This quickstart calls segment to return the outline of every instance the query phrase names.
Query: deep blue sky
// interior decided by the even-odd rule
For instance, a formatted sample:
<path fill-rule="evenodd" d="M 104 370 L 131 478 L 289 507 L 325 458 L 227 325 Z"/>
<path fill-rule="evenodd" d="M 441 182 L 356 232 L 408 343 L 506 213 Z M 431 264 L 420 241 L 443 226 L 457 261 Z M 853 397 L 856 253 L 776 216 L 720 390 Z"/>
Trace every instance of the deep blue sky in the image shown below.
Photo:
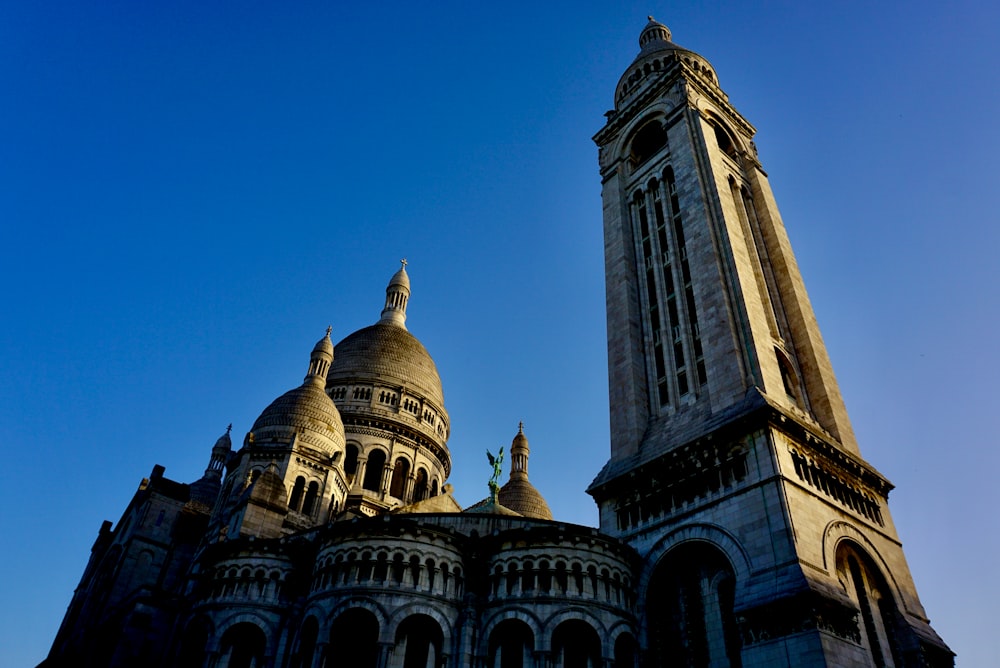
<path fill-rule="evenodd" d="M 30 666 L 44 658 L 103 519 L 117 520 L 140 480 L 159 462 L 173 478 L 189 482 L 202 475 L 213 443 L 230 421 L 241 436 L 271 399 L 302 381 L 311 347 L 330 323 L 336 340 L 378 318 L 387 279 L 406 256 L 413 286 L 408 325 L 437 360 L 451 417 L 455 496 L 466 505 L 486 494 L 485 449 L 508 445 L 522 419 L 532 446 L 531 476 L 559 519 L 595 525 L 597 510 L 583 491 L 608 456 L 600 184 L 592 135 L 600 128 L 619 76 L 637 52 L 637 36 L 650 12 L 671 27 L 675 41 L 709 58 L 733 104 L 758 128 L 757 144 L 790 233 L 865 456 L 897 485 L 890 505 L 927 613 L 964 666 L 997 665 L 995 605 L 1000 600 L 997 437 L 998 213 L 1000 7 L 994 2 L 670 3 L 640 2 L 424 3 L 71 3 L 10 1 L 0 4 L 0 380 L 0 418 L 4 427 L 0 568 L 0 664 Z"/>

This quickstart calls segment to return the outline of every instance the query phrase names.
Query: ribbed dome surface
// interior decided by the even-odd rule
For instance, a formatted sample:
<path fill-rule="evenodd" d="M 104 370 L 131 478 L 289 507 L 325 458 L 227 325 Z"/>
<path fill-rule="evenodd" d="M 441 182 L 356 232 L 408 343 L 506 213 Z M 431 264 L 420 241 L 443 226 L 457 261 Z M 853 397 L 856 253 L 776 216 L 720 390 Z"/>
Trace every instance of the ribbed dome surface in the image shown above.
<path fill-rule="evenodd" d="M 262 412 L 253 425 L 252 430 L 258 442 L 266 440 L 269 433 L 303 429 L 311 430 L 338 444 L 344 444 L 343 426 L 339 412 L 333 402 L 319 385 L 305 384 L 289 391 L 277 398 Z"/>
<path fill-rule="evenodd" d="M 526 478 L 514 478 L 508 481 L 498 492 L 498 500 L 501 505 L 517 512 L 524 516 L 539 519 L 552 520 L 553 516 L 546 501 L 534 486 Z"/>
<path fill-rule="evenodd" d="M 444 406 L 443 392 L 439 375 L 434 362 L 422 344 L 404 328 L 393 324 L 379 323 L 354 332 L 335 345 L 335 357 L 327 379 L 327 388 L 348 380 L 371 379 L 380 383 L 397 383 L 421 394 L 440 408 Z"/>

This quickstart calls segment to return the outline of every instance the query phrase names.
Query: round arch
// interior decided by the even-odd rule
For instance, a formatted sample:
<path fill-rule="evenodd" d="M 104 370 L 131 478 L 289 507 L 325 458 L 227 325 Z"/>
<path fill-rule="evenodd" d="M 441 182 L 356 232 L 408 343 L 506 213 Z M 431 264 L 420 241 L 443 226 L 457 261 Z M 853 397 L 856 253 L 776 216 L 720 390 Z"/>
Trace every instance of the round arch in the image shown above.
<path fill-rule="evenodd" d="M 643 602 L 650 579 L 658 564 L 669 551 L 687 541 L 702 541 L 710 544 L 724 553 L 734 571 L 737 589 L 737 601 L 740 597 L 741 588 L 747 586 L 752 568 L 749 556 L 740 543 L 728 532 L 716 525 L 702 524 L 687 525 L 661 537 L 651 548 L 637 583 L 638 600 Z"/>
<path fill-rule="evenodd" d="M 680 665 L 740 666 L 742 642 L 735 613 L 736 577 L 731 561 L 724 551 L 711 542 L 703 540 L 686 540 L 676 544 L 657 560 L 642 595 L 641 604 L 644 613 L 643 642 L 654 665 L 676 661 Z"/>
<path fill-rule="evenodd" d="M 493 615 L 483 620 L 479 641 L 479 654 L 485 653 L 488 649 L 487 645 L 490 636 L 495 628 L 504 622 L 514 620 L 522 622 L 527 625 L 533 634 L 537 645 L 538 639 L 542 637 L 543 624 L 539 617 L 529 608 L 520 606 L 514 607 L 505 607 L 497 611 Z"/>
<path fill-rule="evenodd" d="M 404 605 L 394 610 L 390 618 L 385 625 L 384 637 L 394 639 L 399 628 L 408 618 L 417 615 L 425 615 L 437 622 L 441 629 L 444 639 L 444 647 L 450 647 L 453 629 L 450 619 L 439 609 L 422 602 L 413 602 Z"/>
<path fill-rule="evenodd" d="M 899 586 L 892 572 L 871 540 L 853 524 L 842 520 L 834 520 L 828 524 L 824 533 L 823 567 L 836 579 L 836 565 L 837 553 L 844 542 L 855 544 L 860 551 L 866 554 L 887 584 L 898 610 L 908 610 L 901 595 Z"/>
<path fill-rule="evenodd" d="M 373 614 L 382 630 L 388 625 L 389 615 L 385 608 L 376 602 L 368 598 L 352 597 L 341 601 L 327 612 L 316 613 L 321 622 L 320 627 L 320 637 L 328 637 L 334 622 L 339 616 L 351 609 L 363 609 Z M 317 608 L 310 606 L 313 611 Z"/>
<path fill-rule="evenodd" d="M 552 651 L 551 640 L 554 631 L 565 621 L 578 621 L 585 622 L 593 628 L 601 641 L 601 649 L 603 653 L 606 649 L 605 642 L 607 635 L 607 629 L 597 616 L 585 608 L 577 606 L 573 606 L 562 610 L 548 617 L 543 623 L 540 635 L 538 636 L 536 649 L 548 651 Z"/>

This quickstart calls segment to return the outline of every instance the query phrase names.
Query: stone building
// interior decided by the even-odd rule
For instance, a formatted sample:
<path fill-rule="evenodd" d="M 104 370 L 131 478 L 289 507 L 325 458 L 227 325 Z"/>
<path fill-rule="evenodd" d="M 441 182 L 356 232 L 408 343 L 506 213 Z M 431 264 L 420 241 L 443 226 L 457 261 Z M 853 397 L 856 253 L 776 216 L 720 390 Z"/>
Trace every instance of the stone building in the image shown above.
<path fill-rule="evenodd" d="M 650 19 L 640 36 L 640 51 L 619 82 L 605 126 L 597 133 L 604 211 L 612 456 L 588 489 L 600 508 L 600 530 L 559 522 L 528 478 L 529 444 L 522 427 L 512 441 L 510 480 L 492 497 L 463 511 L 451 495 L 448 412 L 434 360 L 405 324 L 411 285 L 404 265 L 389 281 L 380 320 L 333 345 L 329 330 L 312 350 L 304 381 L 265 408 L 237 449 L 228 431 L 213 445 L 205 475 L 190 485 L 173 481 L 156 465 L 114 527 L 105 521 L 45 666 L 365 667 L 400 668 L 451 666 L 527 667 L 746 666 L 950 666 L 954 656 L 930 626 L 916 594 L 887 504 L 891 483 L 862 459 L 773 196 L 753 145 L 754 129 L 730 104 L 710 63 L 672 42 L 668 28 Z"/>

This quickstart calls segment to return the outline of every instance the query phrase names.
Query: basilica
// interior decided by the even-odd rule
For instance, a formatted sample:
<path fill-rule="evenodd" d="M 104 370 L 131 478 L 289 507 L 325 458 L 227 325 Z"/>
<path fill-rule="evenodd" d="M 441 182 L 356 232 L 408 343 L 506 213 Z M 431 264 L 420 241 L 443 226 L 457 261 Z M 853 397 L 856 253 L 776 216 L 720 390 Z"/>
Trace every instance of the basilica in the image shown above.
<path fill-rule="evenodd" d="M 430 354 L 405 325 L 411 285 L 405 264 L 389 279 L 379 319 L 334 344 L 329 329 L 303 359 L 304 381 L 272 401 L 239 440 L 228 430 L 206 451 L 207 469 L 196 482 L 172 481 L 157 464 L 115 524 L 104 522 L 44 666 L 252 668 L 628 668 L 669 666 L 953 666 L 955 656 L 931 627 L 917 595 L 888 506 L 891 483 L 862 458 L 780 215 L 754 144 L 755 129 L 730 103 L 707 59 L 674 43 L 668 27 L 650 18 L 639 37 L 639 52 L 618 83 L 604 126 L 596 135 L 603 201 L 611 439 L 609 460 L 587 488 L 599 508 L 599 529 L 560 522 L 529 478 L 529 440 L 519 427 L 507 451 L 508 479 L 494 481 L 490 496 L 465 509 L 452 497 L 449 417 L 441 378 Z"/>

